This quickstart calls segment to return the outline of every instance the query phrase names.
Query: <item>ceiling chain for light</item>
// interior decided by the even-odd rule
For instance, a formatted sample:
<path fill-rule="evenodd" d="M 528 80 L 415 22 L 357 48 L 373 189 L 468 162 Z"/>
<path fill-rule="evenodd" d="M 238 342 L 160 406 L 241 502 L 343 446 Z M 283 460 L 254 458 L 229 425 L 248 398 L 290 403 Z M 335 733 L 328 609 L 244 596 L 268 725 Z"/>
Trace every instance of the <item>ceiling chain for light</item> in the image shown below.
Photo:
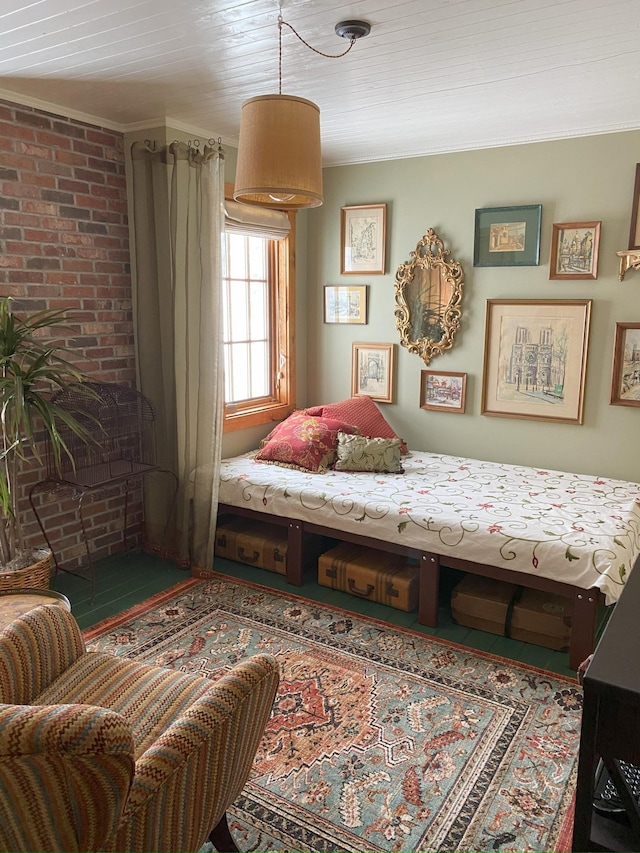
<path fill-rule="evenodd" d="M 282 19 L 282 15 L 278 15 L 279 41 L 279 94 L 282 94 L 282 27 L 287 26 L 304 45 L 314 52 L 326 58 L 340 58 L 344 56 L 351 50 L 357 39 L 366 35 L 370 32 L 370 26 L 367 22 L 353 21 L 346 21 L 336 25 L 335 31 L 339 35 L 350 39 L 350 43 L 348 48 L 339 54 L 330 54 L 323 52 L 309 44 L 296 30 L 292 25 Z"/>

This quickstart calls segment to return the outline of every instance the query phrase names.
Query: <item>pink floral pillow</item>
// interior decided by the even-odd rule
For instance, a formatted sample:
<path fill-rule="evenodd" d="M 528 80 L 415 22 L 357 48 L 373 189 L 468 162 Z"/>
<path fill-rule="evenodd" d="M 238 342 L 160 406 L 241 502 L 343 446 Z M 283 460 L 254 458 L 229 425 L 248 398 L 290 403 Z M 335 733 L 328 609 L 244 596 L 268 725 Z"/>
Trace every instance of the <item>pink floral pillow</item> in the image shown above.
<path fill-rule="evenodd" d="M 296 411 L 283 422 L 273 429 L 264 441 L 262 446 L 255 456 L 255 460 L 313 472 L 325 472 L 336 459 L 336 450 L 339 432 L 358 434 L 358 428 L 340 420 L 322 417 L 312 417 L 303 411 Z"/>
<path fill-rule="evenodd" d="M 357 426 L 361 435 L 372 438 L 399 438 L 395 432 L 385 419 L 374 402 L 369 396 L 364 396 L 353 397 L 339 402 L 312 407 L 306 410 L 307 415 L 342 419 L 349 423 Z M 406 455 L 408 451 L 406 443 L 402 439 L 401 452 Z"/>

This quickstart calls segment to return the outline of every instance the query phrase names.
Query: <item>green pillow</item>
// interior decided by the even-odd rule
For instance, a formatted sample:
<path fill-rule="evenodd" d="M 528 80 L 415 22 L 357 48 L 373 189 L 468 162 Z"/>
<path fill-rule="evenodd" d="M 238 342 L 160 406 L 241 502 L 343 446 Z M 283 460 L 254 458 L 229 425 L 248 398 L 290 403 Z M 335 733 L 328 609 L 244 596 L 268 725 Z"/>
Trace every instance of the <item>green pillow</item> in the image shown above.
<path fill-rule="evenodd" d="M 404 473 L 401 461 L 401 454 L 402 438 L 371 438 L 359 435 L 351 435 L 338 431 L 337 458 L 334 466 L 335 470 L 358 472 Z"/>

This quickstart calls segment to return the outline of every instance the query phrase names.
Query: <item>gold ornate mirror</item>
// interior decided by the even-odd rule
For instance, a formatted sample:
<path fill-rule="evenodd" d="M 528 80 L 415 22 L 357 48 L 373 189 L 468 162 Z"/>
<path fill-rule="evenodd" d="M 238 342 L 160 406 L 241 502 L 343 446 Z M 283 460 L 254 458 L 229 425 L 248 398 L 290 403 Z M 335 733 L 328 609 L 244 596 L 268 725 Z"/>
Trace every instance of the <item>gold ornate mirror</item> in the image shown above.
<path fill-rule="evenodd" d="M 415 250 L 410 253 L 411 260 L 399 266 L 395 276 L 396 326 L 400 333 L 400 342 L 411 352 L 417 353 L 428 366 L 433 357 L 453 346 L 455 335 L 460 327 L 463 275 L 462 265 L 453 259 L 447 260 L 450 250 L 444 248 L 443 242 L 431 227 L 418 243 Z"/>

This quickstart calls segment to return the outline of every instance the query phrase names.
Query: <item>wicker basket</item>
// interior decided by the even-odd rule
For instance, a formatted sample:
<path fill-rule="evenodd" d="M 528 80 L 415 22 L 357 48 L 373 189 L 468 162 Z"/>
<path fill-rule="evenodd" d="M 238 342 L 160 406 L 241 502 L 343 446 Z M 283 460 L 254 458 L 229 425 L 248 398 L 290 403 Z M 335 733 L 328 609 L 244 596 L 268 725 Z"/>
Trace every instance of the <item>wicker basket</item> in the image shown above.
<path fill-rule="evenodd" d="M 49 589 L 50 579 L 51 552 L 42 550 L 34 553 L 34 557 L 41 557 L 37 561 L 30 565 L 14 571 L 4 572 L 0 572 L 0 591 L 8 590 L 18 588 L 41 589 Z"/>

